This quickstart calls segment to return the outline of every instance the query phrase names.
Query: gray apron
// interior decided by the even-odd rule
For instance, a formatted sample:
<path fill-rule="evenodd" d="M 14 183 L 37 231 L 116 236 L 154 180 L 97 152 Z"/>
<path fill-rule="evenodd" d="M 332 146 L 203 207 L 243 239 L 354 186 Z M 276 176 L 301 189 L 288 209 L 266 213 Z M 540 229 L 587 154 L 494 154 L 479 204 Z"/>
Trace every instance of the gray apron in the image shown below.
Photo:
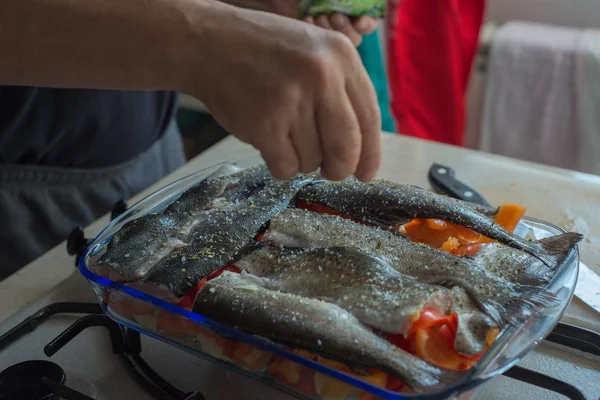
<path fill-rule="evenodd" d="M 185 160 L 181 140 L 176 122 L 173 121 L 163 136 L 146 151 L 126 163 L 110 167 L 94 169 L 83 169 L 61 168 L 27 165 L 0 165 L 0 273 L 1 280 L 37 258 L 67 238 L 70 232 L 79 225 L 86 226 L 108 212 L 118 200 L 134 196 L 184 164 Z"/>

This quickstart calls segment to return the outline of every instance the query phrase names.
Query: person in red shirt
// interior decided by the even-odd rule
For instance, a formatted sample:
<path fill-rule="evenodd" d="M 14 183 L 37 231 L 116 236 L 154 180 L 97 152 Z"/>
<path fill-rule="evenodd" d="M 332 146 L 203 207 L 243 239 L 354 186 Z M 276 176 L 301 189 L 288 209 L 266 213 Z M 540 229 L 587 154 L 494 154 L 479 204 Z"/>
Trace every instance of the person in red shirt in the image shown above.
<path fill-rule="evenodd" d="M 485 0 L 389 0 L 386 23 L 388 59 L 388 70 L 390 85 L 391 108 L 399 132 L 406 135 L 449 144 L 461 146 L 464 140 L 465 110 L 465 98 L 472 63 L 477 50 L 478 39 L 485 9 Z"/>

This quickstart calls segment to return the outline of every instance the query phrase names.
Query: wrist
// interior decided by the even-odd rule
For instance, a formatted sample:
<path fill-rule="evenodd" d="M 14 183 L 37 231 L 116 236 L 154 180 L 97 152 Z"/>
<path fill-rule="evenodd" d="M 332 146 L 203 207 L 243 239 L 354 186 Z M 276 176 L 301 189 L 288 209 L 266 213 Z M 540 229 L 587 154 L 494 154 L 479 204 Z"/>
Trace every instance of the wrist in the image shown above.
<path fill-rule="evenodd" d="M 227 19 L 231 19 L 232 7 L 219 1 L 207 0 L 192 0 L 179 2 L 183 22 L 173 29 L 177 31 L 176 40 L 173 46 L 171 61 L 173 84 L 176 90 L 196 96 L 198 91 L 198 85 L 210 72 L 210 67 L 214 62 L 216 49 L 222 45 L 221 31 L 227 24 Z"/>
<path fill-rule="evenodd" d="M 253 36 L 257 30 L 261 30 L 260 23 L 255 21 L 257 11 L 247 10 L 217 1 L 211 0 L 193 0 L 196 5 L 187 15 L 185 38 L 182 42 L 182 48 L 178 58 L 179 78 L 177 82 L 177 90 L 193 95 L 201 100 L 204 95 L 210 94 L 219 89 L 218 85 L 222 79 L 227 79 L 227 70 L 231 63 L 251 64 L 248 46 L 252 44 L 252 40 L 248 41 L 248 36 Z"/>

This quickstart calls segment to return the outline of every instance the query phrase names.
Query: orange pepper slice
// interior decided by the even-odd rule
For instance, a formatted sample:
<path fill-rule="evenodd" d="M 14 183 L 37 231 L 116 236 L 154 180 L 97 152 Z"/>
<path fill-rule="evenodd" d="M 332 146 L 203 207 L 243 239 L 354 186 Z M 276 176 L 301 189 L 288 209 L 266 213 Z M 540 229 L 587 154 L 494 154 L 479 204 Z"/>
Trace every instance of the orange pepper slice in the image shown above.
<path fill-rule="evenodd" d="M 450 223 L 440 219 L 428 219 L 426 220 L 425 221 L 425 225 L 429 228 L 438 231 L 448 230 L 450 227 Z"/>
<path fill-rule="evenodd" d="M 450 253 L 456 250 L 460 247 L 460 241 L 456 238 L 452 236 L 450 236 L 442 245 L 440 248 L 442 250 Z"/>
<path fill-rule="evenodd" d="M 499 210 L 498 215 L 494 218 L 495 222 L 502 226 L 506 229 L 512 232 L 517 226 L 520 221 L 523 217 L 526 211 L 525 207 L 518 204 L 502 204 Z"/>
<path fill-rule="evenodd" d="M 455 249 L 450 252 L 453 254 L 463 256 L 474 256 L 481 248 L 485 243 L 477 242 L 479 243 L 470 243 L 464 244 Z"/>

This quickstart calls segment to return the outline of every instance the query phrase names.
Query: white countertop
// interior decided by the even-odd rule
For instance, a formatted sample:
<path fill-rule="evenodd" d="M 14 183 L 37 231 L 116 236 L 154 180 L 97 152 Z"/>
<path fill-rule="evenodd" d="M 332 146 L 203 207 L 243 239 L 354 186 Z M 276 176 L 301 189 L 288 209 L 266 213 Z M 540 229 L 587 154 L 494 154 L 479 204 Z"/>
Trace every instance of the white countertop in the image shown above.
<path fill-rule="evenodd" d="M 428 187 L 427 172 L 433 161 L 453 167 L 459 179 L 476 189 L 493 204 L 505 202 L 515 202 L 525 205 L 528 215 L 548 221 L 583 234 L 585 239 L 580 246 L 580 258 L 596 272 L 600 272 L 600 246 L 595 245 L 600 238 L 600 177 L 527 163 L 471 150 L 428 142 L 397 135 L 385 134 L 383 138 L 384 156 L 379 178 Z M 61 244 L 0 283 L 0 321 L 2 321 L 50 291 L 75 272 L 73 258 L 67 255 L 65 242 Z M 225 159 L 232 159 L 252 154 L 257 151 L 230 136 L 189 162 L 183 167 L 129 201 L 130 205 L 168 183 Z M 600 331 L 600 315 L 596 314 L 578 299 L 574 299 L 562 320 Z M 107 214 L 85 229 L 86 236 L 92 238 L 110 221 Z"/>

